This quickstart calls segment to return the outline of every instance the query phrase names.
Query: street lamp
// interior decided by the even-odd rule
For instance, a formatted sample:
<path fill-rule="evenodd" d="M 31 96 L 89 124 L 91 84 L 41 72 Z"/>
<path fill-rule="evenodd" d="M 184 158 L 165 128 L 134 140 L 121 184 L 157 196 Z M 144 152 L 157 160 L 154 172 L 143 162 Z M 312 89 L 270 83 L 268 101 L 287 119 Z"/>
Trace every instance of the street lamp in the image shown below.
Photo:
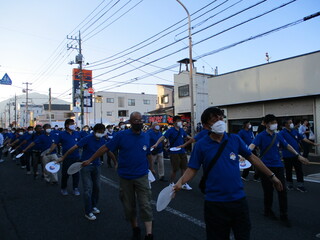
<path fill-rule="evenodd" d="M 103 96 L 101 95 L 97 95 L 97 99 L 100 103 L 100 119 L 101 125 L 103 123 L 102 120 L 102 110 Z"/>
<path fill-rule="evenodd" d="M 193 68 L 192 49 L 192 43 L 191 24 L 191 18 L 189 12 L 186 7 L 182 4 L 180 0 L 176 0 L 185 10 L 188 16 L 188 21 L 189 47 L 189 60 L 190 68 L 189 72 L 190 84 L 190 89 L 191 107 L 191 117 L 190 115 L 191 121 L 191 134 L 193 137 L 195 133 L 194 124 L 194 103 L 193 84 Z"/>

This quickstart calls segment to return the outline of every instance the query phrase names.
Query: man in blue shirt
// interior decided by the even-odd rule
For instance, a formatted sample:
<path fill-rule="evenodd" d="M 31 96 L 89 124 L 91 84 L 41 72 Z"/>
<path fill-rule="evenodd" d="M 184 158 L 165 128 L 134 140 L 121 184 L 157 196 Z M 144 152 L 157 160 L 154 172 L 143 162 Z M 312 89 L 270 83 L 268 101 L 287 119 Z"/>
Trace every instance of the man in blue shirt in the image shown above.
<path fill-rule="evenodd" d="M 215 164 L 210 171 L 205 186 L 205 206 L 204 210 L 207 236 L 207 240 L 218 239 L 229 239 L 230 231 L 232 229 L 236 239 L 250 239 L 250 230 L 251 226 L 249 216 L 249 211 L 239 171 L 239 154 L 247 159 L 269 178 L 269 181 L 275 185 L 279 191 L 283 189 L 281 183 L 275 176 L 255 155 L 253 155 L 247 145 L 242 141 L 238 135 L 232 134 L 228 135 L 225 131 L 226 127 L 223 118 L 223 113 L 219 108 L 211 107 L 205 110 L 205 113 L 210 120 L 212 126 L 210 134 L 202 138 L 196 143 L 193 151 L 186 171 L 173 188 L 176 192 L 181 189 L 183 184 L 193 178 L 202 165 L 204 172 L 217 153 L 222 144 L 226 144 Z"/>
<path fill-rule="evenodd" d="M 140 240 L 141 235 L 141 231 L 138 225 L 136 204 L 140 207 L 140 219 L 144 222 L 146 231 L 145 240 L 153 240 L 152 229 L 152 221 L 153 217 L 151 203 L 151 191 L 148 178 L 148 172 L 150 157 L 150 144 L 149 135 L 143 132 L 142 133 L 143 122 L 141 113 L 137 112 L 130 113 L 130 119 L 131 129 L 118 132 L 110 142 L 100 148 L 96 153 L 83 163 L 83 166 L 87 166 L 91 162 L 107 151 L 113 151 L 119 149 L 118 167 L 117 171 L 119 176 L 120 196 L 124 208 L 126 219 L 130 222 L 133 229 L 132 240 Z"/>
<path fill-rule="evenodd" d="M 4 141 L 3 130 L 3 128 L 0 128 L 0 163 L 4 161 L 2 158 L 3 145 Z"/>
<path fill-rule="evenodd" d="M 155 162 L 157 163 L 158 169 L 159 181 L 164 181 L 164 182 L 168 181 L 164 178 L 165 172 L 164 174 L 164 169 L 163 150 L 163 145 L 164 144 L 160 143 L 157 148 L 153 149 L 151 152 L 151 158 L 152 160 L 150 168 L 153 169 Z M 162 134 L 160 130 L 160 125 L 156 122 L 154 122 L 151 127 L 151 128 L 147 133 L 149 134 L 150 140 L 150 146 L 152 146 L 156 143 L 158 139 L 162 137 Z"/>
<path fill-rule="evenodd" d="M 243 141 L 249 146 L 253 141 L 254 139 L 254 135 L 252 131 L 252 126 L 250 122 L 251 121 L 246 121 L 243 123 L 243 127 L 238 133 L 238 134 Z M 253 167 L 251 167 L 243 170 L 242 175 L 242 179 L 246 181 L 248 180 L 246 179 L 249 174 L 249 171 L 253 169 Z M 257 172 L 255 170 L 254 179 L 256 182 L 259 178 Z"/>
<path fill-rule="evenodd" d="M 58 180 L 58 174 L 56 173 L 52 173 L 48 172 L 45 168 L 45 165 L 50 162 L 58 159 L 57 155 L 55 150 L 52 151 L 50 155 L 45 155 L 41 157 L 41 153 L 45 151 L 45 150 L 49 150 L 51 146 L 54 142 L 56 135 L 52 133 L 50 124 L 46 124 L 43 126 L 44 132 L 44 133 L 33 139 L 33 141 L 22 151 L 23 153 L 27 152 L 30 148 L 36 147 L 36 151 L 34 152 L 35 158 L 36 159 L 33 159 L 34 176 L 35 180 L 39 175 L 38 170 L 38 164 L 39 159 L 36 157 L 42 158 L 41 164 L 42 164 L 42 174 L 46 182 L 52 184 L 57 184 Z"/>
<path fill-rule="evenodd" d="M 306 118 L 305 120 L 304 118 L 303 123 L 299 128 L 299 132 L 304 138 L 309 139 L 310 130 L 309 126 L 309 122 Z M 310 145 L 308 143 L 304 142 L 302 142 L 303 150 L 303 157 L 307 158 L 309 154 L 310 150 Z"/>
<path fill-rule="evenodd" d="M 209 122 L 207 122 L 211 120 L 209 119 L 207 119 L 207 113 L 206 115 L 204 111 L 201 116 L 201 120 L 203 128 L 202 127 L 201 131 L 192 138 L 191 138 L 186 142 L 182 145 L 177 147 L 179 147 L 184 148 L 190 144 L 191 144 L 198 141 L 203 137 L 204 137 L 210 133 L 211 131 L 211 126 Z"/>
<path fill-rule="evenodd" d="M 264 119 L 266 126 L 266 130 L 257 135 L 253 142 L 249 147 L 252 151 L 256 146 L 260 148 L 260 156 L 263 162 L 271 171 L 275 173 L 276 177 L 279 178 L 284 188 L 280 193 L 278 190 L 278 195 L 280 211 L 280 219 L 286 227 L 291 227 L 291 224 L 288 218 L 287 207 L 287 194 L 285 185 L 284 170 L 280 155 L 279 148 L 287 149 L 297 157 L 299 161 L 307 164 L 308 160 L 303 157 L 290 145 L 285 141 L 281 135 L 275 133 L 278 127 L 277 121 L 275 116 L 271 114 L 267 114 Z M 272 184 L 267 177 L 261 175 L 261 181 L 264 193 L 264 215 L 272 219 L 277 219 L 273 211 L 272 212 L 273 192 L 274 189 Z"/>
<path fill-rule="evenodd" d="M 16 147 L 16 151 L 15 153 L 21 149 L 23 149 L 25 148 L 31 143 L 34 136 L 34 129 L 31 125 L 27 128 L 27 132 L 26 132 L 14 142 L 15 145 L 18 141 L 20 144 Z M 21 163 L 21 168 L 25 168 L 27 169 L 27 173 L 28 175 L 31 174 L 30 163 L 30 162 L 32 155 L 32 150 L 28 150 L 20 159 Z"/>
<path fill-rule="evenodd" d="M 158 140 L 152 147 L 153 148 L 157 148 L 158 146 L 165 138 L 169 140 L 170 148 L 170 149 L 175 148 L 177 148 L 185 143 L 185 138 L 192 138 L 187 135 L 187 133 L 183 130 L 182 126 L 183 127 L 182 121 L 180 116 L 174 116 L 173 118 L 173 122 L 174 126 L 167 130 L 165 134 L 160 138 Z M 181 177 L 182 176 L 187 168 L 187 163 L 188 161 L 186 152 L 184 148 L 180 148 L 182 149 L 175 151 L 170 150 L 171 173 L 171 175 L 170 180 L 172 184 L 175 180 L 176 178 L 176 174 L 180 169 L 181 173 Z M 192 188 L 187 184 L 189 183 L 185 183 L 183 187 L 184 190 L 192 190 Z"/>
<path fill-rule="evenodd" d="M 104 137 L 106 140 L 108 142 L 112 140 L 115 134 L 114 133 L 113 129 L 113 125 L 107 125 L 105 135 Z M 107 154 L 106 158 L 107 156 L 107 164 L 108 168 L 112 168 L 111 160 L 112 160 Z"/>
<path fill-rule="evenodd" d="M 100 184 L 101 162 L 99 157 L 94 159 L 90 164 L 82 168 L 80 172 L 82 181 L 84 200 L 85 210 L 85 217 L 90 220 L 95 220 L 96 216 L 93 214 L 98 214 L 101 212 L 97 207 L 100 191 Z M 81 161 L 84 161 L 88 159 L 102 146 L 106 143 L 104 136 L 105 130 L 105 126 L 102 124 L 96 124 L 93 129 L 94 132 L 83 138 L 75 145 L 66 152 L 57 162 L 61 162 L 69 155 L 73 153 L 76 149 L 81 148 L 83 149 Z"/>
<path fill-rule="evenodd" d="M 303 174 L 302 165 L 296 156 L 286 149 L 283 149 L 282 153 L 285 166 L 287 185 L 287 190 L 293 190 L 292 168 L 294 167 L 297 179 L 297 190 L 301 192 L 306 192 L 304 185 L 304 179 Z M 292 118 L 286 118 L 284 122 L 284 127 L 279 134 L 294 148 L 296 152 L 300 153 L 300 143 L 301 141 L 307 144 L 316 146 L 319 145 L 309 140 L 297 131 L 294 127 L 293 123 Z"/>
<path fill-rule="evenodd" d="M 77 144 L 81 137 L 78 131 L 75 131 L 76 129 L 75 123 L 73 119 L 66 119 L 65 122 L 65 131 L 60 132 L 57 138 L 55 138 L 53 143 L 47 155 L 51 154 L 57 146 L 58 144 L 62 144 L 62 153 L 64 154 L 72 147 Z M 61 194 L 65 196 L 68 195 L 67 186 L 68 178 L 69 176 L 67 172 L 68 168 L 74 163 L 79 161 L 80 157 L 78 149 L 77 149 L 65 159 L 62 166 L 61 177 Z M 73 194 L 79 197 L 80 193 L 78 188 L 79 180 L 79 173 L 72 174 L 73 182 Z"/>

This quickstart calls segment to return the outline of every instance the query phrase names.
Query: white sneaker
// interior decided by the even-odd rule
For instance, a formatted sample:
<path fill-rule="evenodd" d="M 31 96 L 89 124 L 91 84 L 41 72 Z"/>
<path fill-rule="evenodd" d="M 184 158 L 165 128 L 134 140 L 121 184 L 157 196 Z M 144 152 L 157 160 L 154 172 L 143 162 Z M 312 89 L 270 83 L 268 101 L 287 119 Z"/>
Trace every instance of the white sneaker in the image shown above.
<path fill-rule="evenodd" d="M 95 206 L 92 210 L 93 213 L 95 214 L 99 214 L 100 212 L 101 211 L 97 208 Z"/>
<path fill-rule="evenodd" d="M 0 159 L 0 163 L 4 162 L 4 160 L 2 159 Z"/>
<path fill-rule="evenodd" d="M 182 185 L 182 189 L 187 190 L 192 190 L 192 188 L 186 183 Z"/>
<path fill-rule="evenodd" d="M 85 217 L 89 220 L 96 220 L 96 216 L 92 213 L 87 214 L 89 215 L 86 214 Z"/>

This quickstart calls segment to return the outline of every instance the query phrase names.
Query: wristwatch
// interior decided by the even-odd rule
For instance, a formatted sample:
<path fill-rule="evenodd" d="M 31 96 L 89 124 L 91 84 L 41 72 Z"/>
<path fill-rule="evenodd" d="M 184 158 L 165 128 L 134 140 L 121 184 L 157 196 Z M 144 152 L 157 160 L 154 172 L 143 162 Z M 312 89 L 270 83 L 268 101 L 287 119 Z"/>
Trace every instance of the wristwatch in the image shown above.
<path fill-rule="evenodd" d="M 275 175 L 275 173 L 271 173 L 273 174 L 269 176 L 269 179 L 272 179 Z"/>

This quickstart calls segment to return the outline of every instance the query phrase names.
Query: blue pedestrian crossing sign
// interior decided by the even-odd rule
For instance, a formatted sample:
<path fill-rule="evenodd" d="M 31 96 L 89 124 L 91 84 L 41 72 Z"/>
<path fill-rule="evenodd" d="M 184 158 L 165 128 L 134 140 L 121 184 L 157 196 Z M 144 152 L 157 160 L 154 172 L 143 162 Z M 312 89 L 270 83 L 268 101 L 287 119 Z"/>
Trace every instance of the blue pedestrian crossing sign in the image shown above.
<path fill-rule="evenodd" d="M 12 82 L 10 78 L 6 72 L 5 74 L 1 80 L 0 79 L 0 84 L 7 85 L 12 85 Z"/>

